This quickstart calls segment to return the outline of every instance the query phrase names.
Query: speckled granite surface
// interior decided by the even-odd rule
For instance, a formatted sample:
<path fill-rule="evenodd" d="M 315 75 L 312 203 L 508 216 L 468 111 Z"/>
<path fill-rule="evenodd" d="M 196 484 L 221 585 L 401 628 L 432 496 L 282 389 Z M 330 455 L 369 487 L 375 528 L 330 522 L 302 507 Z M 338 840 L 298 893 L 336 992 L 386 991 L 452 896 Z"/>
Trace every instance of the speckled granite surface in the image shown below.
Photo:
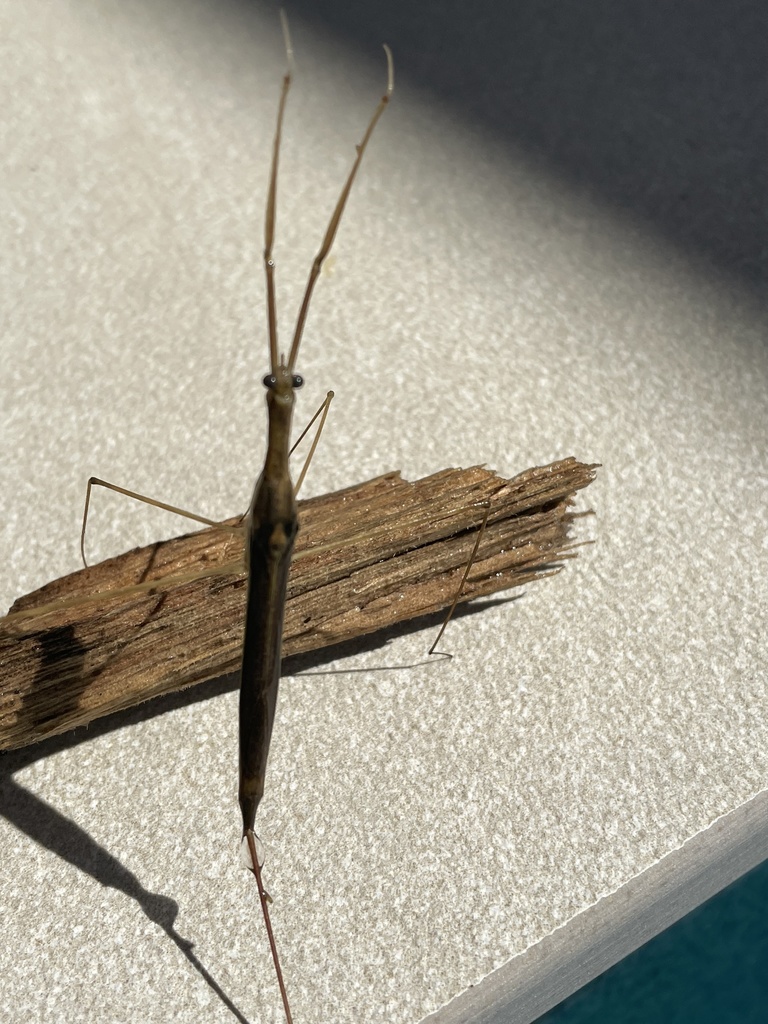
<path fill-rule="evenodd" d="M 485 462 L 505 474 L 571 454 L 604 467 L 580 505 L 596 509 L 581 534 L 597 541 L 558 577 L 451 625 L 451 662 L 426 663 L 431 634 L 406 634 L 348 657 L 293 664 L 283 684 L 260 823 L 277 932 L 297 1022 L 415 1022 L 626 884 L 766 788 L 767 377 L 764 312 L 744 275 L 675 243 L 642 218 L 604 203 L 565 175 L 415 86 L 400 65 L 398 93 L 375 139 L 339 237 L 335 263 L 320 283 L 301 359 L 308 413 L 329 386 L 339 395 L 307 491 L 326 491 L 396 467 L 412 478 L 446 466 Z M 2 289 L 2 603 L 75 567 L 84 481 L 93 473 L 213 517 L 244 508 L 263 455 L 264 317 L 260 254 L 267 160 L 283 60 L 275 11 L 225 5 L 5 2 L 0 9 L 4 129 Z M 0 1019 L 11 1021 L 212 1021 L 281 1019 L 251 881 L 237 869 L 236 694 L 225 686 L 207 699 L 134 714 L 108 729 L 1 759 Z M 289 325 L 331 204 L 384 79 L 384 58 L 310 26 L 294 15 L 297 73 L 286 128 L 280 195 L 278 298 Z M 100 495 L 90 534 L 93 559 L 179 529 L 160 514 Z"/>

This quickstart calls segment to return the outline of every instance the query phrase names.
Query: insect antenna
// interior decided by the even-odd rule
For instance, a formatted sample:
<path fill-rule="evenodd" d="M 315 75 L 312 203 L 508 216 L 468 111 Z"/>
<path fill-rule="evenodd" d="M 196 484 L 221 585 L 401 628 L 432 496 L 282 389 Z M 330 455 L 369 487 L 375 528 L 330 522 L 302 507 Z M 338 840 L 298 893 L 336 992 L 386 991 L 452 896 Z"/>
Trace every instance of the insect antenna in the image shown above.
<path fill-rule="evenodd" d="M 362 140 L 356 147 L 356 157 L 331 217 L 321 245 L 313 261 L 296 324 L 288 364 L 289 371 L 294 368 L 314 288 L 323 264 L 331 249 L 350 193 L 369 141 L 381 116 L 386 108 L 394 88 L 394 67 L 392 54 L 390 49 L 385 43 L 383 47 L 386 55 L 388 71 L 387 87 L 368 125 Z"/>

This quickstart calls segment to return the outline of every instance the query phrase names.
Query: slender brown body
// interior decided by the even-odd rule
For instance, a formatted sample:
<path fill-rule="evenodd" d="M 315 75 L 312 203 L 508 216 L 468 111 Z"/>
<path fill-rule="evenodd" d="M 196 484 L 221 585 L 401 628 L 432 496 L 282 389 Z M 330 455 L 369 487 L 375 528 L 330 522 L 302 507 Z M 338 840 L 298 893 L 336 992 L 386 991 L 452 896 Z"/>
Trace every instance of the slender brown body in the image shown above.
<path fill-rule="evenodd" d="M 267 391 L 269 426 L 268 448 L 264 470 L 257 481 L 246 521 L 246 557 L 248 568 L 248 587 L 239 708 L 240 787 L 239 799 L 243 820 L 243 835 L 253 829 L 256 811 L 264 791 L 265 774 L 281 671 L 281 652 L 286 590 L 293 547 L 298 528 L 297 506 L 288 466 L 289 441 L 292 416 L 294 377 L 282 366 L 282 372 L 268 379 L 276 381 Z"/>
<path fill-rule="evenodd" d="M 325 233 L 321 246 L 312 264 L 287 361 L 279 354 L 275 290 L 275 266 L 272 256 L 275 228 L 277 175 L 284 109 L 291 82 L 291 49 L 286 20 L 283 16 L 289 70 L 284 76 L 274 141 L 265 225 L 264 263 L 267 289 L 267 314 L 271 372 L 265 379 L 269 423 L 268 446 L 264 469 L 256 485 L 246 521 L 247 539 L 245 548 L 248 576 L 248 588 L 241 679 L 239 727 L 239 797 L 249 864 L 254 872 L 288 1024 L 292 1019 L 267 909 L 268 897 L 263 887 L 254 827 L 255 814 L 264 791 L 266 768 L 275 712 L 281 667 L 282 634 L 288 576 L 294 541 L 298 529 L 296 497 L 288 466 L 291 423 L 295 389 L 304 383 L 294 370 L 313 291 L 323 263 L 332 246 L 352 186 L 369 139 L 388 102 L 393 86 L 392 56 L 387 47 L 388 88 L 371 119 Z"/>
<path fill-rule="evenodd" d="M 243 821 L 243 835 L 252 846 L 255 814 L 264 791 L 265 775 L 276 705 L 281 665 L 282 634 L 287 582 L 294 541 L 298 529 L 296 497 L 288 466 L 290 433 L 295 389 L 304 384 L 295 367 L 311 298 L 323 263 L 331 249 L 352 186 L 370 138 L 393 89 L 392 55 L 385 45 L 388 67 L 388 85 L 356 151 L 356 156 L 310 270 L 287 361 L 279 352 L 275 292 L 275 265 L 272 255 L 275 227 L 277 171 L 285 105 L 291 82 L 290 69 L 283 79 L 272 158 L 265 224 L 264 261 L 267 291 L 267 314 L 271 372 L 265 379 L 269 423 L 268 446 L 264 469 L 256 485 L 247 518 L 246 560 L 248 575 L 248 591 L 241 677 L 239 731 L 240 771 L 239 798 Z M 285 19 L 283 19 L 290 68 L 291 50 Z"/>

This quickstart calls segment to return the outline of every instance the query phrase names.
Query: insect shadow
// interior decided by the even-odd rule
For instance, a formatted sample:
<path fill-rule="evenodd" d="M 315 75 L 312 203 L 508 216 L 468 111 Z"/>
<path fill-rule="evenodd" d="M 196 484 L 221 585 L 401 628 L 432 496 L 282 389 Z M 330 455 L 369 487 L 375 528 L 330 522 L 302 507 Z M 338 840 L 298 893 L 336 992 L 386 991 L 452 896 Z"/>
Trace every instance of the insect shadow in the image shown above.
<path fill-rule="evenodd" d="M 220 1000 L 242 1024 L 249 1024 L 248 1019 L 222 988 L 194 952 L 194 944 L 175 929 L 175 922 L 179 912 L 179 904 L 170 897 L 147 890 L 135 875 L 103 847 L 85 830 L 38 796 L 29 791 L 13 777 L 15 772 L 40 756 L 45 756 L 72 743 L 56 743 L 58 737 L 16 754 L 4 754 L 0 760 L 0 814 L 15 827 L 46 849 L 92 878 L 104 887 L 116 890 L 136 901 L 149 920 L 162 929 Z"/>

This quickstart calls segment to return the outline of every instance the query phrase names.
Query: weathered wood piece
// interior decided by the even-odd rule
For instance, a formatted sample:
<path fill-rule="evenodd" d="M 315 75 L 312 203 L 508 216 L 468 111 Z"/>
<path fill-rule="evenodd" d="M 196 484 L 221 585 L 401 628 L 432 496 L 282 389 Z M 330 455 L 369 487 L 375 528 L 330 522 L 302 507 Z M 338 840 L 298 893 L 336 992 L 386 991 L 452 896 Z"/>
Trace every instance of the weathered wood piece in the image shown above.
<path fill-rule="evenodd" d="M 300 529 L 289 582 L 283 646 L 285 656 L 311 651 L 450 606 L 484 514 L 483 501 L 491 504 L 487 527 L 461 601 L 514 587 L 556 572 L 561 561 L 575 555 L 571 529 L 573 494 L 593 481 L 597 467 L 569 458 L 506 480 L 481 467 L 445 470 L 410 484 L 394 472 L 353 487 L 300 502 Z M 0 625 L 0 749 L 14 749 L 156 696 L 237 671 L 241 650 L 246 583 L 242 568 L 243 534 L 215 527 L 129 552 L 62 578 L 16 601 Z"/>

